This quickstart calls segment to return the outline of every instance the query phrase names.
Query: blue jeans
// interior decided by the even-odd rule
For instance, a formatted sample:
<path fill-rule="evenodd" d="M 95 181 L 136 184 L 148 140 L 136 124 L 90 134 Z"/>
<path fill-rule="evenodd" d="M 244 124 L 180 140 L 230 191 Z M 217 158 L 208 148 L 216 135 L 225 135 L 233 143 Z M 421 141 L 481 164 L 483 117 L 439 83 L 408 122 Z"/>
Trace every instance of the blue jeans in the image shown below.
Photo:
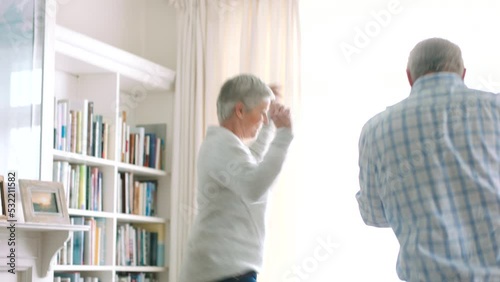
<path fill-rule="evenodd" d="M 242 275 L 218 281 L 219 282 L 256 282 L 257 280 L 257 276 L 256 272 L 252 271 Z"/>

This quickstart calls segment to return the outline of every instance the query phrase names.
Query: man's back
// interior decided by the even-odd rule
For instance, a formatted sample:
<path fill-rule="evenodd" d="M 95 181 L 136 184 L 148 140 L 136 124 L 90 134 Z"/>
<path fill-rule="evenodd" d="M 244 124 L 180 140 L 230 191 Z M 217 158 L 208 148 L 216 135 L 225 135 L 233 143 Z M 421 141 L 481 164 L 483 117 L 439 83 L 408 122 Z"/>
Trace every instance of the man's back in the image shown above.
<path fill-rule="evenodd" d="M 500 99 L 497 95 L 468 89 L 457 74 L 442 72 L 421 77 L 413 86 L 409 97 L 371 119 L 363 129 L 360 140 L 360 184 L 364 189 L 357 195 L 362 216 L 368 225 L 392 227 L 401 245 L 397 269 L 400 279 L 414 281 L 500 281 Z"/>

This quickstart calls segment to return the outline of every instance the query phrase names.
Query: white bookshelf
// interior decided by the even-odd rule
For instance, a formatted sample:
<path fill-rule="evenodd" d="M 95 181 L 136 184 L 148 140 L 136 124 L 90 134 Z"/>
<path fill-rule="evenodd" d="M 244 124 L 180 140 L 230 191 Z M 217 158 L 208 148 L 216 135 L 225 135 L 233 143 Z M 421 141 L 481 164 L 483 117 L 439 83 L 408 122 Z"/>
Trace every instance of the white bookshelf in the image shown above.
<path fill-rule="evenodd" d="M 84 275 L 91 275 L 103 281 L 115 282 L 115 275 L 119 272 L 135 272 L 157 273 L 159 281 L 168 281 L 170 205 L 170 169 L 172 149 L 171 135 L 173 123 L 173 89 L 175 72 L 167 68 L 84 35 L 56 25 L 53 31 L 53 45 L 54 71 L 46 77 L 54 79 L 54 98 L 72 101 L 86 99 L 94 103 L 94 113 L 102 115 L 104 120 L 111 125 L 108 146 L 108 155 L 107 159 L 49 148 L 42 148 L 48 150 L 46 165 L 52 167 L 54 161 L 66 162 L 76 165 L 85 165 L 99 168 L 103 175 L 103 211 L 82 210 L 73 208 L 69 209 L 70 216 L 104 219 L 106 236 L 104 265 L 53 265 L 54 272 L 80 272 Z M 122 111 L 127 111 L 127 123 L 133 125 L 158 123 L 167 125 L 167 136 L 160 136 L 168 145 L 163 155 L 165 169 L 156 169 L 125 163 L 120 160 L 121 153 L 119 149 L 119 116 Z M 117 233 L 122 224 L 163 226 L 164 266 L 119 266 L 116 257 L 117 249 Z M 117 198 L 119 188 L 118 173 L 132 173 L 136 179 L 156 181 L 158 205 L 156 217 L 121 213 L 118 209 Z M 54 128 L 44 121 L 45 131 Z M 143 113 L 152 111 L 153 113 L 145 117 Z M 46 110 L 55 110 L 48 106 Z M 44 98 L 51 98 L 46 93 Z"/>

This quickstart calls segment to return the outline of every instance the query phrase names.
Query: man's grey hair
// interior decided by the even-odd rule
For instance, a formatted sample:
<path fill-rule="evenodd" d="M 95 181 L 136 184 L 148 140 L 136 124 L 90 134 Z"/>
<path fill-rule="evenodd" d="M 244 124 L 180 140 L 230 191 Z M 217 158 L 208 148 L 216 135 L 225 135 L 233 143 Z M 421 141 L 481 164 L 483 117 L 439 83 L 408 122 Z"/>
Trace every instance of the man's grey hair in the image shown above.
<path fill-rule="evenodd" d="M 233 113 L 235 105 L 239 102 L 242 102 L 248 112 L 267 99 L 274 100 L 274 95 L 269 87 L 259 78 L 250 74 L 241 74 L 230 79 L 225 82 L 220 91 L 217 101 L 217 113 L 220 124 L 230 117 Z"/>
<path fill-rule="evenodd" d="M 412 80 L 415 81 L 420 77 L 426 74 L 436 72 L 453 72 L 462 75 L 464 70 L 464 64 L 460 48 L 455 44 L 445 39 L 439 38 L 431 38 L 420 42 L 414 47 L 409 56 L 407 68 L 410 72 Z"/>

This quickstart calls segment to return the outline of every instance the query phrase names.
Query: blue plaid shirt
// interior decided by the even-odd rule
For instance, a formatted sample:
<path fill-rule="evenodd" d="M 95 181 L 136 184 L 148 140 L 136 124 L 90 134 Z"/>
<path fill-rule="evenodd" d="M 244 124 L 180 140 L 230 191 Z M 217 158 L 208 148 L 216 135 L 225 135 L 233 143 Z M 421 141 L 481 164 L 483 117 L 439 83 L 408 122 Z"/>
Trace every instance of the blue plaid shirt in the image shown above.
<path fill-rule="evenodd" d="M 366 224 L 378 227 L 391 227 L 397 236 L 400 246 L 397 267 L 398 276 L 405 281 L 439 282 L 444 281 L 500 281 L 500 96 L 467 88 L 459 76 L 452 73 L 436 73 L 422 77 L 415 82 L 408 98 L 388 108 L 368 121 L 363 128 L 359 142 L 360 191 L 356 195 L 361 215 Z"/>

